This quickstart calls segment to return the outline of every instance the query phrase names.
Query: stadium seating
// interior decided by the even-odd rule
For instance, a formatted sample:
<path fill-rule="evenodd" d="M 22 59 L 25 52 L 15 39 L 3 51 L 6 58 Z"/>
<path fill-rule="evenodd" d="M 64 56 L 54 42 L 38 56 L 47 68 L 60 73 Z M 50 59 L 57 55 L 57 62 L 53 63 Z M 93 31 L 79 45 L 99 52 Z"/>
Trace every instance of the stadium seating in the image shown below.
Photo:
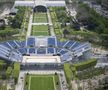
<path fill-rule="evenodd" d="M 26 42 L 27 42 L 27 45 L 26 46 L 30 47 L 34 47 L 35 45 L 35 41 L 36 43 L 35 38 L 28 38 Z"/>
<path fill-rule="evenodd" d="M 52 47 L 48 47 L 47 49 L 47 53 L 50 54 L 54 54 L 55 52 L 55 48 Z"/>
<path fill-rule="evenodd" d="M 46 54 L 46 48 L 37 48 L 37 54 Z"/>
<path fill-rule="evenodd" d="M 75 56 L 79 56 L 78 57 L 82 55 L 82 54 L 88 50 L 92 49 L 91 48 L 91 45 L 88 43 L 80 43 L 76 41 L 70 41 L 72 40 L 62 42 L 58 41 L 57 41 L 56 37 L 49 37 L 45 38 L 47 42 L 47 44 L 46 44 L 47 46 L 37 46 L 35 45 L 39 43 L 37 39 L 38 38 L 40 37 L 31 37 L 29 38 L 25 41 L 21 41 L 23 42 L 12 40 L 14 41 L 9 41 L 0 43 L 0 57 L 10 61 L 16 61 L 21 62 L 22 59 L 24 55 L 48 55 L 46 54 L 50 55 L 48 54 L 53 55 L 59 55 L 61 57 L 61 61 L 64 62 L 71 60 L 73 60 L 71 59 Z"/>
<path fill-rule="evenodd" d="M 51 46 L 56 46 L 56 39 L 54 38 L 48 38 L 48 44 L 49 48 Z"/>
<path fill-rule="evenodd" d="M 29 54 L 35 54 L 35 48 L 29 48 Z"/>

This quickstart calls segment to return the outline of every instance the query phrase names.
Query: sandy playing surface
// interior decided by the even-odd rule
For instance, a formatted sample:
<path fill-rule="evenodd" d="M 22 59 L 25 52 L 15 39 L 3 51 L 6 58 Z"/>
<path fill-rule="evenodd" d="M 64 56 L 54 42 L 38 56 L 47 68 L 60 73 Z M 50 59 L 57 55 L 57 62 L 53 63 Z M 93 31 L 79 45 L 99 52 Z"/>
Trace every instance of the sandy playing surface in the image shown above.
<path fill-rule="evenodd" d="M 23 56 L 23 60 L 22 63 L 61 63 L 60 57 L 58 56 Z"/>

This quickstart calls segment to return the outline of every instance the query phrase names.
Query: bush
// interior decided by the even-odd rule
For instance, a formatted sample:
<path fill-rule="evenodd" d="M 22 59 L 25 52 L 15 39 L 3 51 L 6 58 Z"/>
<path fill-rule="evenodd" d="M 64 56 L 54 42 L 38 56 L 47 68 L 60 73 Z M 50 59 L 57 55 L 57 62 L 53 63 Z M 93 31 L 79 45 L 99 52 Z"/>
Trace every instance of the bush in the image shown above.
<path fill-rule="evenodd" d="M 96 59 L 91 59 L 77 64 L 73 64 L 73 65 L 76 69 L 77 71 L 81 71 L 88 68 L 93 67 L 96 65 L 97 61 Z"/>
<path fill-rule="evenodd" d="M 8 67 L 6 71 L 6 76 L 8 79 L 11 74 L 12 72 L 12 67 Z"/>
<path fill-rule="evenodd" d="M 72 74 L 73 76 L 70 66 L 71 65 L 67 63 L 65 64 L 64 65 L 64 70 L 66 77 L 68 83 L 70 83 L 70 82 L 72 78 Z"/>
<path fill-rule="evenodd" d="M 15 80 L 15 85 L 17 83 L 20 71 L 20 63 L 14 63 L 14 65 L 13 76 Z"/>
<path fill-rule="evenodd" d="M 3 70 L 6 65 L 6 63 L 2 60 L 0 60 L 0 70 Z"/>
<path fill-rule="evenodd" d="M 2 89 L 0 90 L 7 90 L 7 86 L 6 85 L 2 85 Z"/>

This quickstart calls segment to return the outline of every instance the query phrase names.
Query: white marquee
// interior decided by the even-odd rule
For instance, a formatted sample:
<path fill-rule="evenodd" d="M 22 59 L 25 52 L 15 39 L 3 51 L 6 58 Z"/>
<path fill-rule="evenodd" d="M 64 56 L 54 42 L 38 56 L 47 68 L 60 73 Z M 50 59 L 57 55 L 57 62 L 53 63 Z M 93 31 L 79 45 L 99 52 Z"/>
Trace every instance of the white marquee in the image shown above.
<path fill-rule="evenodd" d="M 43 3 L 38 3 L 41 1 L 38 0 L 36 1 L 15 1 L 15 4 L 13 5 L 18 6 L 27 6 L 34 7 L 39 5 L 43 5 L 47 7 L 54 6 L 65 6 L 65 1 L 43 1 Z"/>

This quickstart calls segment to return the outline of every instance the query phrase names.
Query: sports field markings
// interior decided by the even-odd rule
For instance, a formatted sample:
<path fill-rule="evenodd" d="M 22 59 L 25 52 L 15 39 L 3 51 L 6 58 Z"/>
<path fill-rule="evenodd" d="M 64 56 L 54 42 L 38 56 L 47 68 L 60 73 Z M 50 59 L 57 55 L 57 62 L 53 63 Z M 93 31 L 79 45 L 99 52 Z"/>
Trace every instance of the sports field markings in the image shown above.
<path fill-rule="evenodd" d="M 31 82 L 31 78 L 34 77 L 52 77 L 53 78 L 54 90 L 58 90 L 56 89 L 55 78 L 54 76 L 30 76 L 29 79 L 29 86 L 28 90 L 30 90 Z"/>

